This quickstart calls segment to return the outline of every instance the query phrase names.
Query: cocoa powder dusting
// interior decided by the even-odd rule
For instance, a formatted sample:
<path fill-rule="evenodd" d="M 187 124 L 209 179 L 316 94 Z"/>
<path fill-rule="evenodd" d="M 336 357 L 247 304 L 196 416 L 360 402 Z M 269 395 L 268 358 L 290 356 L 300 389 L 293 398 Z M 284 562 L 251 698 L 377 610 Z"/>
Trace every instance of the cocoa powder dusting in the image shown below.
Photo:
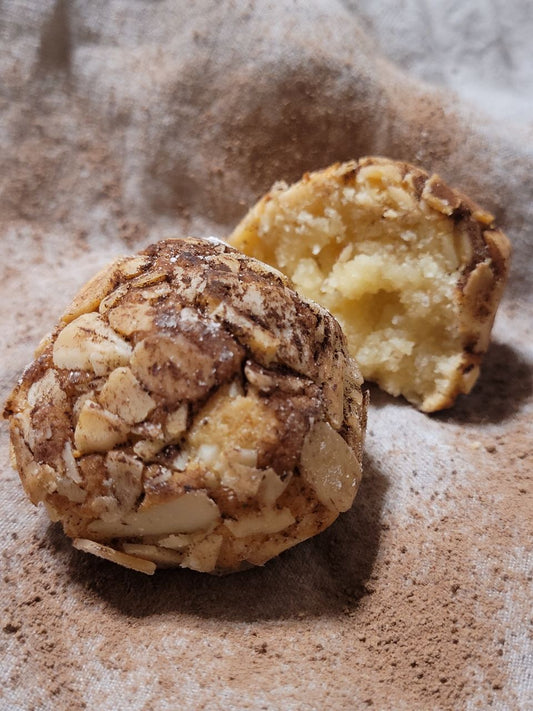
<path fill-rule="evenodd" d="M 116 255 L 130 253 L 162 237 L 184 234 L 228 234 L 247 207 L 278 178 L 290 180 L 333 161 L 380 153 L 433 170 L 494 213 L 513 241 L 515 267 L 478 385 L 449 412 L 430 417 L 372 388 L 363 482 L 352 509 L 326 531 L 261 568 L 219 578 L 183 570 L 159 571 L 150 578 L 76 551 L 43 510 L 32 508 L 9 461 L 7 427 L 1 429 L 0 557 L 0 709 L 104 709 L 142 711 L 183 709 L 410 709 L 518 709 L 531 707 L 531 474 L 532 470 L 531 231 L 527 219 L 533 167 L 522 144 L 461 113 L 454 100 L 417 84 L 382 60 L 354 14 L 332 8 L 327 31 L 319 9 L 284 3 L 270 10 L 202 2 L 178 18 L 169 5 L 125 4 L 119 1 L 99 10 L 56 2 L 53 11 L 33 2 L 31 16 L 8 9 L 0 61 L 3 90 L 0 143 L 0 217 L 2 326 L 0 342 L 0 397 L 3 403 L 42 336 L 50 329 L 76 290 L 100 267 Z"/>

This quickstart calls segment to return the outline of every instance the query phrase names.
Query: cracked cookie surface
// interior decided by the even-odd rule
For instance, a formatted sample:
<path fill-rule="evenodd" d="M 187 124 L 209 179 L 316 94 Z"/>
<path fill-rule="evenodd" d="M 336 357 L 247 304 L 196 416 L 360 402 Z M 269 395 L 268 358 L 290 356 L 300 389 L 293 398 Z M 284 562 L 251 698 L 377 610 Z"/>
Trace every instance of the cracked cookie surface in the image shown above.
<path fill-rule="evenodd" d="M 283 275 L 215 239 L 183 238 L 156 243 L 138 255 L 117 259 L 81 289 L 51 335 L 44 339 L 6 405 L 4 415 L 9 419 L 14 462 L 32 503 L 44 502 L 52 520 L 59 521 L 80 549 L 150 574 L 158 566 L 181 566 L 207 572 L 225 572 L 261 563 L 325 528 L 351 506 L 361 478 L 362 443 L 366 420 L 366 401 L 358 368 L 348 354 L 345 339 L 337 322 L 326 310 L 298 296 Z"/>

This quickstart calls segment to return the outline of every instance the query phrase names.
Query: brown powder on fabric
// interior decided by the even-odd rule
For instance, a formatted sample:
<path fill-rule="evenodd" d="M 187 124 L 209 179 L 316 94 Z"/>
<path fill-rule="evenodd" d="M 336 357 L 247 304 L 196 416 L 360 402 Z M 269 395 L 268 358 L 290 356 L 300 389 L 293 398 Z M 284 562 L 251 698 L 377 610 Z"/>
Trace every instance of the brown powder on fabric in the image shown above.
<path fill-rule="evenodd" d="M 429 418 L 373 389 L 364 480 L 353 508 L 325 532 L 259 569 L 219 579 L 184 570 L 160 571 L 151 579 L 77 552 L 42 510 L 32 509 L 9 462 L 6 427 L 0 431 L 0 453 L 3 463 L 0 509 L 1 569 L 0 704 L 28 709 L 238 709 L 391 708 L 405 709 L 520 708 L 526 667 L 524 636 L 529 628 L 531 452 L 530 429 L 531 365 L 522 352 L 527 336 L 528 237 L 520 235 L 530 197 L 531 165 L 517 147 L 511 176 L 508 144 L 492 141 L 455 114 L 442 96 L 413 85 L 374 55 L 372 45 L 337 17 L 326 48 L 311 31 L 318 19 L 310 11 L 270 15 L 204 2 L 180 19 L 180 35 L 164 4 L 149 21 L 119 3 L 88 22 L 83 8 L 67 17 L 73 42 L 40 71 L 10 58 L 1 61 L 8 99 L 1 107 L 5 128 L 0 144 L 3 338 L 0 342 L 0 397 L 3 401 L 40 339 L 82 283 L 108 260 L 170 233 L 224 234 L 274 179 L 298 179 L 302 172 L 363 154 L 380 153 L 424 164 L 495 211 L 515 233 L 515 267 L 511 291 L 478 388 L 449 413 Z M 47 57 L 45 19 L 35 11 L 28 51 Z M 275 38 L 270 28 L 289 21 L 299 41 Z"/>

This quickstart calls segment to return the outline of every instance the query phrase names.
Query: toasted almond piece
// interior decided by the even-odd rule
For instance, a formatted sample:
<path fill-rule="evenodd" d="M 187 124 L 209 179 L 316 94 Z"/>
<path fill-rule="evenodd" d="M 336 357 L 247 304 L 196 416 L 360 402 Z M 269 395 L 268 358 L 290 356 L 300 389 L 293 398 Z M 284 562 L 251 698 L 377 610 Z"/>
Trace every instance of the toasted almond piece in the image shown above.
<path fill-rule="evenodd" d="M 145 302 L 135 303 L 126 302 L 118 305 L 110 309 L 107 315 L 110 323 L 113 329 L 122 335 L 129 336 L 135 332 L 146 331 L 150 331 L 153 327 L 155 315 L 153 310 L 150 304 Z"/>
<path fill-rule="evenodd" d="M 290 480 L 290 476 L 283 480 L 281 479 L 271 467 L 263 472 L 263 477 L 257 493 L 257 499 L 267 506 L 273 506 L 276 501 L 286 488 Z"/>
<path fill-rule="evenodd" d="M 62 322 L 69 323 L 83 314 L 97 310 L 102 299 L 111 292 L 117 279 L 117 271 L 122 259 L 120 258 L 100 269 L 98 273 L 85 284 L 75 297 L 65 312 L 62 317 Z"/>
<path fill-rule="evenodd" d="M 297 394 L 304 392 L 305 388 L 312 382 L 301 377 L 297 377 L 293 375 L 282 375 L 274 371 L 268 370 L 249 360 L 245 364 L 244 373 L 247 380 L 259 390 L 265 393 L 269 393 L 279 389 L 286 393 Z"/>
<path fill-rule="evenodd" d="M 218 520 L 220 514 L 217 505 L 202 491 L 190 491 L 179 497 L 147 509 L 143 509 L 123 517 L 122 522 L 115 522 L 94 521 L 88 527 L 90 531 L 106 537 L 157 536 L 166 535 L 174 533 L 190 533 L 202 530 L 206 530 Z"/>
<path fill-rule="evenodd" d="M 133 448 L 136 455 L 146 462 L 151 461 L 164 447 L 166 443 L 162 440 L 150 440 L 140 440 L 136 442 Z"/>
<path fill-rule="evenodd" d="M 61 515 L 53 505 L 45 501 L 44 506 L 50 519 L 54 523 L 61 521 Z"/>
<path fill-rule="evenodd" d="M 87 497 L 87 492 L 72 480 L 67 477 L 58 477 L 56 481 L 56 487 L 57 493 L 65 497 L 75 503 L 83 503 Z"/>
<path fill-rule="evenodd" d="M 173 550 L 162 548 L 152 544 L 136 543 L 123 542 L 122 547 L 125 553 L 153 562 L 159 567 L 176 567 L 181 565 L 183 558 L 183 554 Z"/>
<path fill-rule="evenodd" d="M 189 460 L 189 454 L 185 451 L 181 450 L 174 458 L 172 461 L 172 468 L 177 471 L 186 471 Z"/>
<path fill-rule="evenodd" d="M 174 550 L 183 550 L 200 539 L 204 538 L 206 534 L 203 532 L 199 534 L 173 534 L 157 541 L 157 545 L 166 548 Z"/>
<path fill-rule="evenodd" d="M 150 271 L 140 275 L 131 281 L 132 286 L 137 288 L 151 285 L 166 281 L 168 274 L 164 271 L 150 270 Z"/>
<path fill-rule="evenodd" d="M 12 446 L 12 451 L 16 465 L 21 474 L 21 479 L 25 490 L 33 504 L 45 500 L 47 495 L 56 491 L 57 487 L 57 472 L 48 465 L 36 462 L 24 438 L 23 431 L 22 414 L 15 414 L 12 419 L 10 430 Z"/>
<path fill-rule="evenodd" d="M 259 534 L 271 534 L 276 533 L 285 529 L 292 525 L 295 521 L 293 514 L 287 507 L 282 509 L 267 509 L 260 512 L 241 516 L 238 520 L 226 519 L 224 524 L 236 538 L 242 538 Z"/>
<path fill-rule="evenodd" d="M 257 466 L 258 454 L 256 449 L 239 447 L 230 448 L 229 453 L 232 463 L 236 463 L 245 467 L 254 468 Z"/>
<path fill-rule="evenodd" d="M 192 538 L 190 534 L 173 534 L 157 541 L 159 546 L 173 550 L 182 550 L 188 547 L 192 543 Z"/>
<path fill-rule="evenodd" d="M 80 412 L 74 435 L 74 442 L 77 450 L 82 454 L 93 452 L 107 452 L 118 444 L 128 440 L 128 427 L 124 421 L 116 415 L 102 408 L 94 401 L 86 400 Z"/>
<path fill-rule="evenodd" d="M 220 478 L 221 484 L 234 492 L 239 501 L 244 501 L 253 497 L 257 494 L 263 478 L 263 471 L 255 467 L 244 465 L 225 457 L 223 458 L 225 465 L 220 467 Z"/>
<path fill-rule="evenodd" d="M 190 547 L 182 561 L 181 566 L 186 567 L 199 572 L 212 572 L 215 568 L 223 539 L 222 535 L 214 534 L 201 540 Z"/>
<path fill-rule="evenodd" d="M 276 355 L 281 345 L 280 339 L 262 327 L 250 318 L 248 318 L 228 304 L 221 301 L 211 312 L 211 316 L 221 322 L 225 322 L 238 331 L 243 342 L 251 348 L 256 354 L 260 356 L 261 363 L 267 365 L 276 361 Z"/>
<path fill-rule="evenodd" d="M 131 430 L 134 434 L 149 440 L 157 440 L 164 441 L 164 435 L 162 425 L 157 422 L 151 422 L 147 420 L 132 426 Z"/>
<path fill-rule="evenodd" d="M 118 451 L 112 451 L 107 453 L 105 460 L 105 465 L 113 484 L 113 493 L 118 500 L 123 510 L 128 511 L 132 509 L 135 503 L 142 493 L 142 475 L 144 467 L 142 461 L 126 453 Z"/>
<path fill-rule="evenodd" d="M 62 457 L 65 467 L 65 471 L 67 475 L 71 480 L 77 484 L 82 483 L 82 478 L 78 469 L 76 461 L 73 454 L 72 447 L 70 441 L 66 441 L 63 450 Z"/>
<path fill-rule="evenodd" d="M 120 367 L 111 372 L 99 396 L 99 402 L 107 410 L 119 416 L 128 424 L 135 424 L 143 421 L 156 406 L 156 403 L 144 389 L 128 367 Z"/>
<path fill-rule="evenodd" d="M 106 522 L 117 521 L 120 519 L 121 512 L 119 508 L 119 504 L 117 498 L 112 495 L 103 495 L 101 496 L 94 496 L 89 505 L 91 511 L 94 516 Z"/>
<path fill-rule="evenodd" d="M 120 273 L 128 279 L 139 276 L 149 265 L 151 260 L 148 256 L 136 255 L 122 260 L 118 265 Z"/>
<path fill-rule="evenodd" d="M 131 346 L 111 328 L 105 322 L 99 314 L 93 312 L 83 314 L 65 326 L 58 335 L 53 347 L 53 362 L 56 367 L 74 370 L 92 370 L 98 375 L 102 375 L 119 366 L 127 364 L 132 352 Z"/>
<path fill-rule="evenodd" d="M 124 283 L 116 288 L 103 299 L 102 300 L 99 305 L 98 310 L 100 314 L 104 314 L 110 310 L 121 298 L 127 294 L 130 289 L 129 283 Z"/>
<path fill-rule="evenodd" d="M 184 400 L 193 400 L 200 397 L 210 389 L 215 381 L 215 373 L 212 357 L 180 333 L 175 333 L 172 338 L 164 336 L 144 339 L 136 345 L 131 360 L 131 368 L 136 376 L 146 388 L 173 403 Z"/>
<path fill-rule="evenodd" d="M 150 575 L 154 573 L 156 569 L 156 565 L 151 561 L 121 552 L 109 547 L 88 539 L 77 538 L 73 540 L 73 545 L 76 549 L 96 556 L 115 563 L 121 566 Z"/>
<path fill-rule="evenodd" d="M 301 469 L 303 477 L 314 490 L 319 501 L 329 508 L 339 512 L 346 511 L 351 507 L 362 476 L 361 466 L 353 451 L 339 433 L 334 430 L 328 422 L 316 422 L 306 436 L 302 450 L 301 459 Z"/>
<path fill-rule="evenodd" d="M 39 380 L 32 384 L 28 391 L 27 397 L 29 406 L 34 407 L 39 404 L 51 402 L 57 402 L 59 406 L 63 406 L 66 402 L 66 396 L 60 385 L 57 375 L 53 369 L 49 368 Z"/>
<path fill-rule="evenodd" d="M 165 442 L 173 442 L 178 440 L 183 435 L 187 428 L 188 414 L 188 408 L 187 404 L 184 404 L 177 409 L 171 412 L 168 415 L 164 425 L 165 433 Z"/>

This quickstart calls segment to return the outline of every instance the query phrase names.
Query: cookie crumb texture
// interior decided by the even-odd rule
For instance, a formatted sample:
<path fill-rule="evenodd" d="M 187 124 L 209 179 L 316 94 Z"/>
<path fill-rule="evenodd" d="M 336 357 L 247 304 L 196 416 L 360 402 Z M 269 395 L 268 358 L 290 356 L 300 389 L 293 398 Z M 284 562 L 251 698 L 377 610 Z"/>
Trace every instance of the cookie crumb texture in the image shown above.
<path fill-rule="evenodd" d="M 458 394 L 470 392 L 478 377 L 481 360 L 488 347 L 491 328 L 508 273 L 510 246 L 506 236 L 494 227 L 492 216 L 438 178 L 408 164 L 382 158 L 362 158 L 309 174 L 292 186 L 280 182 L 251 209 L 228 240 L 237 248 L 276 267 L 289 276 L 300 293 L 321 303 L 338 319 L 365 378 L 376 382 L 391 395 L 401 395 L 424 411 L 431 412 L 451 406 Z"/>
<path fill-rule="evenodd" d="M 366 401 L 361 389 L 362 380 L 337 322 L 326 310 L 298 296 L 283 275 L 217 241 L 188 238 L 161 242 L 132 257 L 118 259 L 95 276 L 74 299 L 51 336 L 44 339 L 7 403 L 4 415 L 9 418 L 13 459 L 32 503 L 44 502 L 52 521 L 60 521 L 77 548 L 149 574 L 160 567 L 182 566 L 205 572 L 226 572 L 264 563 L 286 549 L 320 532 L 351 506 L 361 478 L 362 442 L 366 420 Z"/>

